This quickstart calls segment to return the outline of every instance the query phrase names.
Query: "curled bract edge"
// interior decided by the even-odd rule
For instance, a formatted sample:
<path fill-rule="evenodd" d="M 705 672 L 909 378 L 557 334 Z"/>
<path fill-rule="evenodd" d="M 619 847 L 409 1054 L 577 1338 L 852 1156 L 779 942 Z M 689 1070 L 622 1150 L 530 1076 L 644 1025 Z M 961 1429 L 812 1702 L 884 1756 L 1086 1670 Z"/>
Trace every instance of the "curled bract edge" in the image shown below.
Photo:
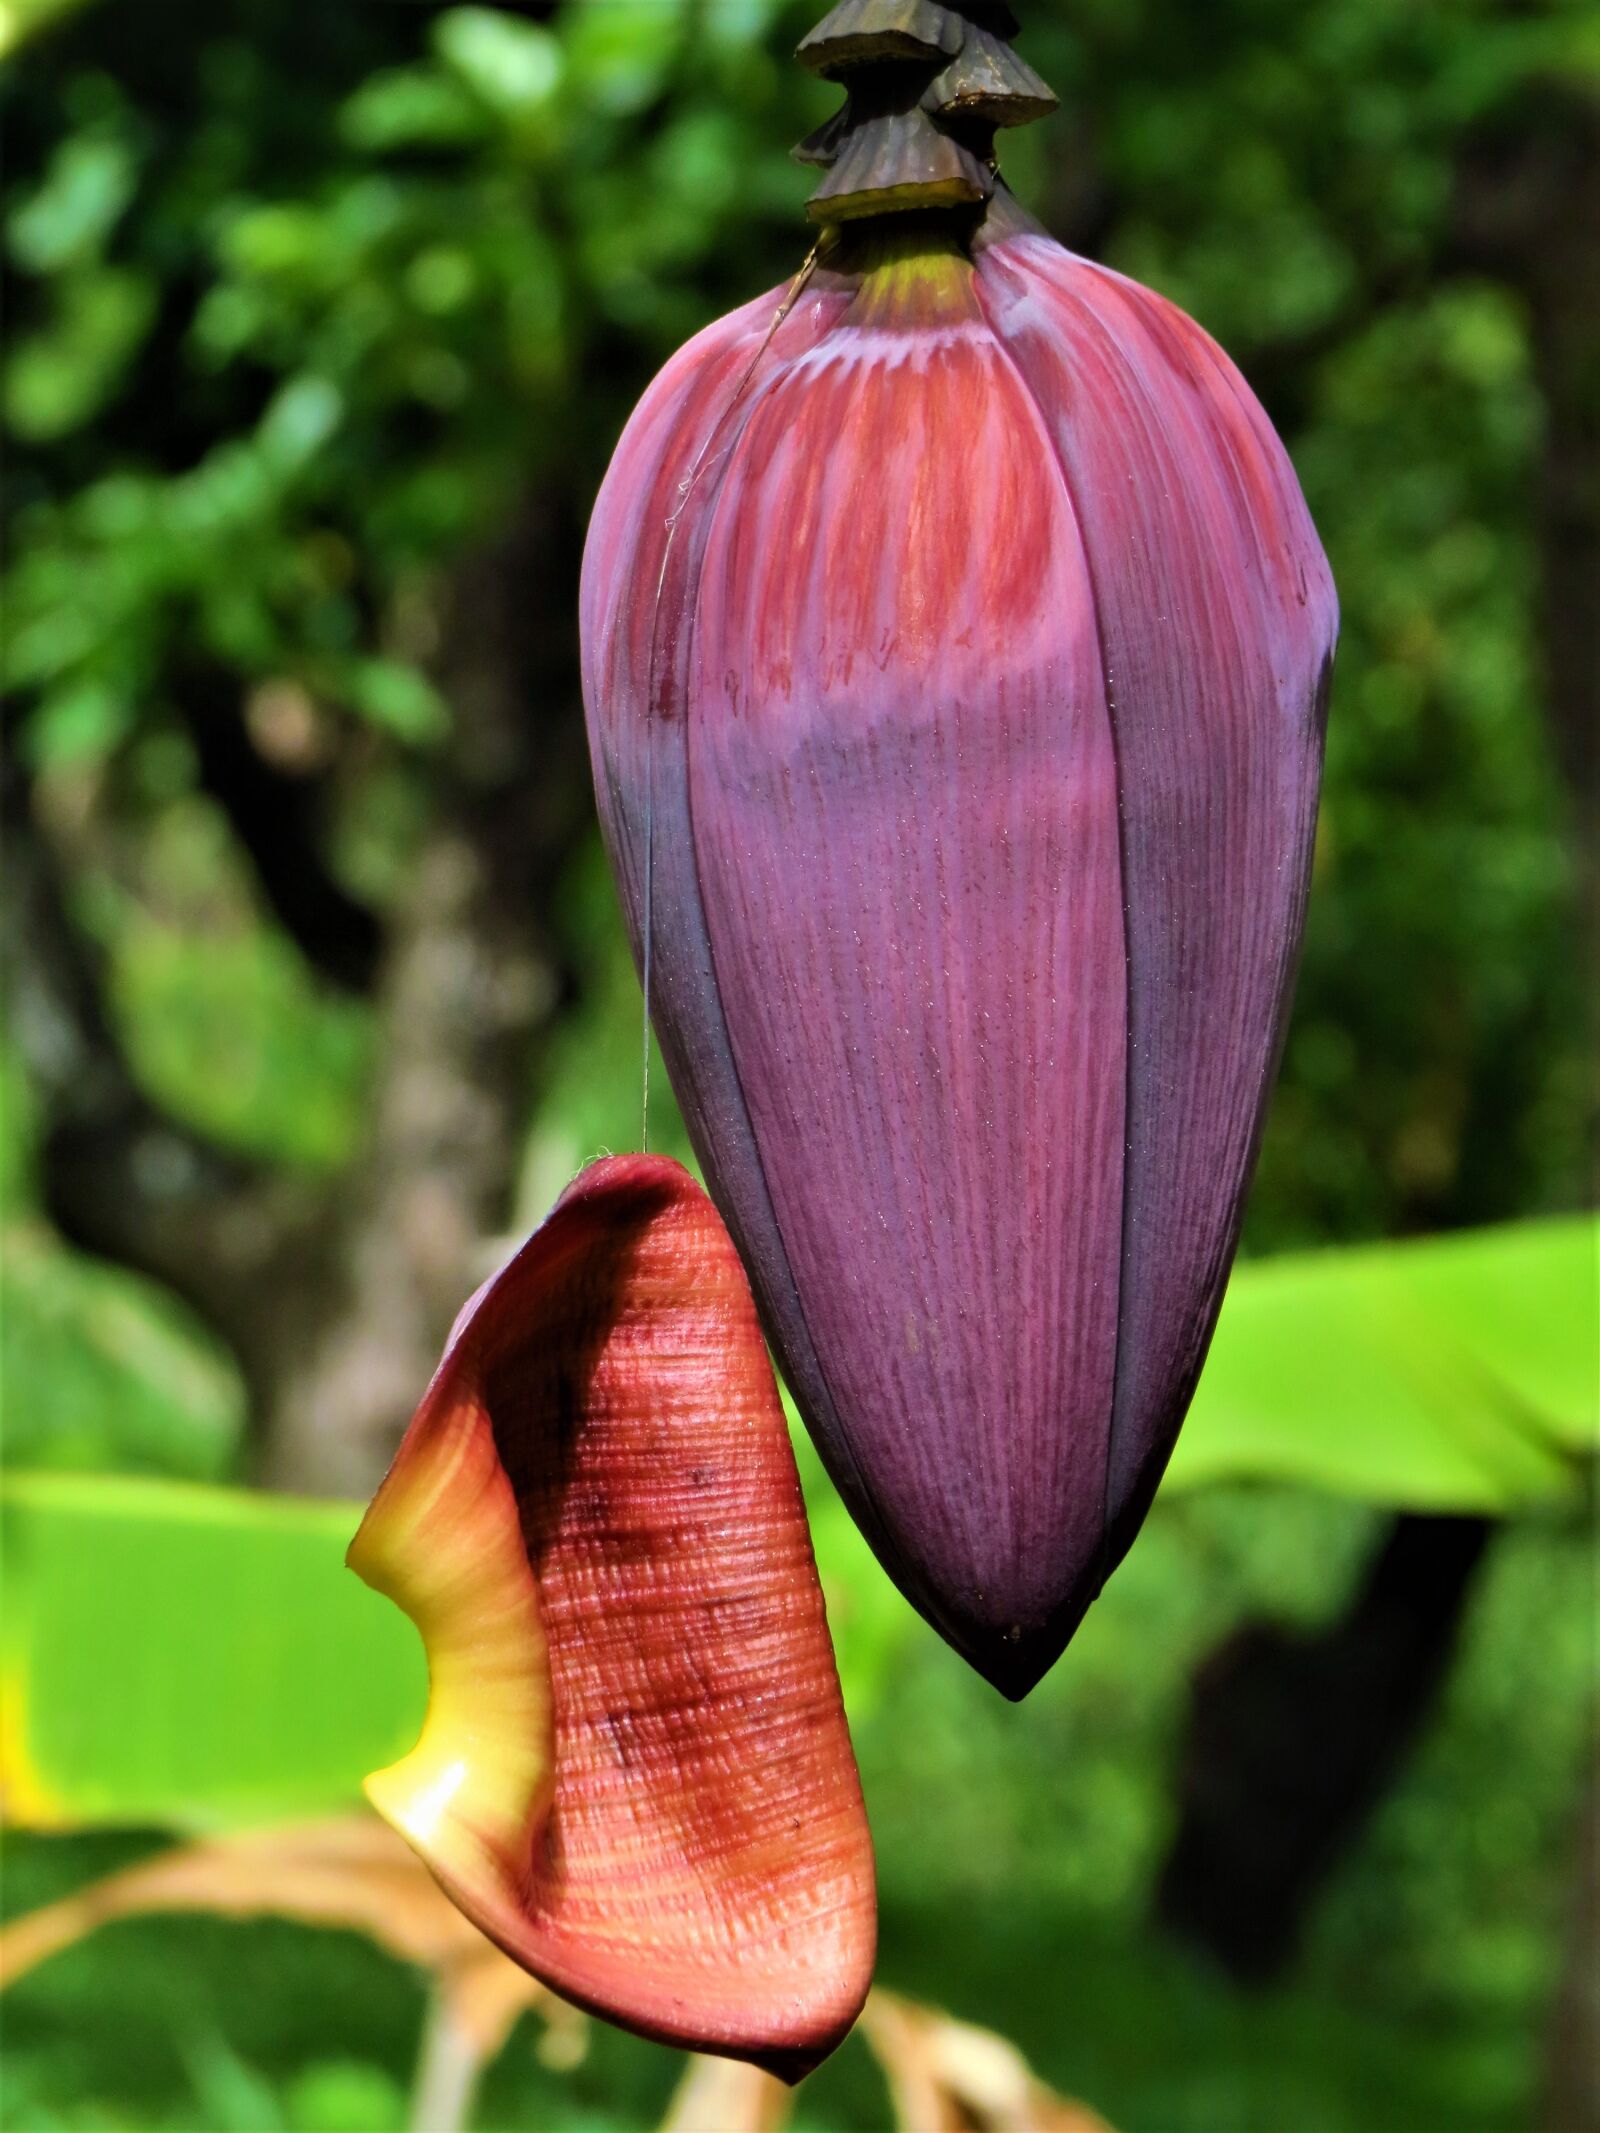
<path fill-rule="evenodd" d="M 652 2039 L 751 2060 L 793 2080 L 838 2044 L 861 2008 L 873 1968 L 876 1911 L 870 1839 L 791 1447 L 745 1274 L 712 1203 L 678 1164 L 637 1154 L 590 1165 L 527 1244 L 469 1305 L 348 1554 L 351 1567 L 413 1616 L 426 1646 L 431 1684 L 425 1725 L 413 1753 L 368 1781 L 369 1795 L 467 1915 L 514 1959 L 573 2002 Z"/>

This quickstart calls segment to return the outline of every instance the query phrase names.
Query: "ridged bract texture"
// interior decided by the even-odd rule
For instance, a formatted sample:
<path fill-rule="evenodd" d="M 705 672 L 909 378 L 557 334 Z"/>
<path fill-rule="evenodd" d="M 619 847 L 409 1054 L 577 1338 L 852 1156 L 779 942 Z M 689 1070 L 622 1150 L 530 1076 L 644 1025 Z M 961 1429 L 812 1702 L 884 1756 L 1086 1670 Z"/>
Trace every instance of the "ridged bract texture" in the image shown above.
<path fill-rule="evenodd" d="M 1022 1695 L 1056 1657 L 1145 1514 L 1195 1383 L 1226 1281 L 1295 967 L 1310 859 L 1336 608 L 1328 571 L 1287 457 L 1239 374 L 1199 327 L 1158 296 L 1063 250 L 1006 205 L 972 255 L 923 230 L 861 240 L 858 270 L 819 275 L 769 338 L 776 294 L 709 328 L 662 371 L 621 440 L 590 525 L 583 589 L 584 680 L 602 821 L 638 955 L 651 934 L 650 1006 L 697 1151 L 753 1277 L 769 1334 L 830 1470 L 893 1577 L 945 1636 L 1007 1694 Z"/>
<path fill-rule="evenodd" d="M 568 1998 L 650 2037 L 764 2064 L 792 2079 L 817 2062 L 847 2031 L 868 1991 L 876 1939 L 872 1852 L 791 1447 L 748 1285 L 716 1209 L 679 1165 L 637 1155 L 591 1165 L 524 1249 L 471 1303 L 351 1549 L 351 1566 L 415 1617 L 429 1652 L 430 1708 L 417 1749 L 367 1787 L 465 1913 L 515 1959 Z"/>

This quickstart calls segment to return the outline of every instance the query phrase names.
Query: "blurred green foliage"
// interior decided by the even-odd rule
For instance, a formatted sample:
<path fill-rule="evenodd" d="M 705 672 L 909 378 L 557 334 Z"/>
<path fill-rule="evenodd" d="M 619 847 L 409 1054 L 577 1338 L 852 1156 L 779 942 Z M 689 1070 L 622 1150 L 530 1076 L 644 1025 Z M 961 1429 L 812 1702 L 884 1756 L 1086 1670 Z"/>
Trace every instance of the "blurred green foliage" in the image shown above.
<path fill-rule="evenodd" d="M 362 1777 L 403 1754 L 421 1726 L 426 1680 L 404 1620 L 342 1573 L 360 1506 L 91 1473 L 0 1476 L 7 1605 L 0 1631 L 0 1691 L 10 1707 L 0 1742 L 0 1788 L 10 1820 L 46 1830 L 158 1823 L 184 1829 L 234 1828 L 355 1806 Z M 1599 1441 L 1591 1408 L 1600 1350 L 1583 1310 L 1596 1270 L 1600 1225 L 1582 1220 L 1514 1225 L 1447 1240 L 1286 1256 L 1236 1273 L 1204 1381 L 1160 1496 L 1164 1505 L 1219 1480 L 1312 1484 L 1380 1509 L 1549 1514 L 1578 1500 Z M 163 1453 L 210 1472 L 231 1447 L 231 1385 L 187 1341 L 127 1296 L 94 1294 L 79 1307 L 104 1343 L 102 1417 L 116 1417 L 126 1437 L 51 1445 L 57 1464 L 154 1457 L 140 1430 L 165 1392 Z M 857 1723 L 877 1715 L 919 1628 L 853 1525 L 792 1408 L 789 1414 L 846 1704 Z M 1285 1426 L 1283 1386 L 1296 1382 L 1296 1354 L 1303 1367 L 1292 1426 Z"/>
<path fill-rule="evenodd" d="M 59 818 L 102 826 L 74 881 L 78 916 L 107 949 L 119 1028 L 150 1092 L 235 1147 L 297 1169 L 334 1170 L 359 1134 L 376 1042 L 369 1008 L 321 988 L 269 920 L 198 774 L 173 696 L 197 661 L 227 671 L 260 711 L 309 705 L 358 763 L 337 794 L 336 856 L 345 881 L 380 907 L 404 877 L 449 711 L 432 672 L 434 588 L 497 529 L 527 484 L 586 498 L 646 377 L 691 330 L 799 265 L 808 178 L 782 154 L 834 101 L 785 57 L 815 10 L 766 0 L 573 0 L 559 9 L 249 0 L 0 0 L 7 545 L 0 666 L 21 748 Z M 1526 308 L 1511 290 L 1443 266 L 1455 163 L 1470 129 L 1545 78 L 1600 71 L 1600 29 L 1582 2 L 1323 0 L 1290 11 L 1255 0 L 1033 0 L 1022 48 L 1063 93 L 1063 116 L 1006 142 L 1008 174 L 1047 221 L 1093 224 L 1103 256 L 1175 295 L 1231 348 L 1285 432 L 1332 558 L 1345 610 L 1305 972 L 1247 1234 L 1256 1250 L 1487 1222 L 1569 1207 L 1580 1196 L 1587 1072 L 1564 810 L 1542 712 L 1534 493 L 1545 418 Z M 1570 1805 L 1593 1678 L 1582 1533 L 1556 1516 L 1520 1525 L 1495 1551 L 1438 1724 L 1324 1905 L 1295 1978 L 1259 1999 L 1238 1994 L 1145 1927 L 1189 1669 L 1247 1611 L 1318 1622 L 1337 1610 L 1375 1529 L 1372 1512 L 1308 1496 L 1226 1489 L 1162 1508 L 1058 1671 L 1020 1712 L 1002 1707 L 922 1633 L 876 1674 L 856 1732 L 883 1862 L 885 1979 L 1015 2035 L 1046 2076 L 1132 2133 L 1496 2133 L 1528 2121 L 1566 1883 Z M 350 1938 L 186 1922 L 119 1926 L 30 1980 L 9 2011 L 3 2123 L 21 2128 L 393 2128 L 403 2112 L 420 2003 L 414 1981 Z M 62 1251 L 33 1215 L 28 1092 L 0 1057 L 7 1291 L 0 1345 L 11 1461 L 216 1478 L 236 1465 L 242 1396 L 232 1372 L 166 1298 Z M 576 865 L 559 916 L 588 975 L 582 1000 L 554 1034 L 529 1135 L 522 1200 L 530 1221 L 583 1157 L 636 1135 L 638 995 L 594 851 Z M 658 2113 L 675 2070 L 664 2054 L 606 2035 L 576 2077 L 555 2077 L 514 2044 L 482 2100 L 483 2124 L 636 2127 Z M 16 1840 L 4 1900 L 19 1908 L 129 1856 L 139 1839 Z M 807 2094 L 803 2123 L 860 2126 L 882 2116 L 878 2076 L 851 2046 Z M 899 1610 L 881 1580 L 836 1595 L 839 1612 Z M 681 1149 L 658 1073 L 652 1137 Z"/>
<path fill-rule="evenodd" d="M 160 1825 L 197 1830 L 243 1828 L 359 1807 L 362 1777 L 403 1755 L 418 1733 L 426 1703 L 426 1663 L 405 1619 L 344 1571 L 344 1555 L 359 1519 L 359 1506 L 111 1476 L 13 1474 L 0 1483 L 7 1603 L 0 1639 L 0 1674 L 9 1708 L 2 1760 L 7 1818 L 44 1830 Z"/>
<path fill-rule="evenodd" d="M 1577 1688 L 1590 1666 L 1585 1537 L 1569 1525 L 1525 1524 L 1502 1547 L 1472 1612 L 1463 1660 L 1425 1747 L 1320 1913 L 1293 1977 L 1267 1993 L 1243 1995 L 1145 1925 L 1148 1889 L 1169 1830 L 1168 1772 L 1189 1670 L 1240 1615 L 1264 1608 L 1310 1627 L 1334 1613 L 1373 1531 L 1375 1514 L 1325 1498 L 1226 1489 L 1162 1506 L 1061 1665 L 1022 1708 L 1005 1707 L 929 1633 L 915 1630 L 852 1723 L 880 1859 L 882 1980 L 1013 2036 L 1055 2086 L 1091 2101 L 1123 2133 L 1499 2133 L 1526 2121 L 1540 2041 L 1530 2018 L 1553 1986 L 1567 1884 L 1558 1869 L 1586 1722 Z M 416 2045 L 422 1998 L 417 1981 L 351 1936 L 186 1919 L 117 1924 L 31 1975 L 8 1997 L 5 2124 L 20 2129 L 126 2127 L 161 2133 L 395 2131 Z M 637 2128 L 657 2122 L 677 2072 L 675 2056 L 598 2028 L 585 2066 L 559 2076 L 536 2063 L 526 2027 L 492 2073 L 475 2122 L 485 2127 Z M 149 1839 L 11 1837 L 6 1909 L 43 1901 L 150 1848 Z M 800 2125 L 840 2133 L 887 2122 L 879 2075 L 853 2042 L 802 2093 Z M 217 2083 L 236 2068 L 225 2109 Z"/>
<path fill-rule="evenodd" d="M 206 658 L 259 689 L 290 686 L 370 737 L 363 775 L 342 796 L 346 877 L 379 899 L 402 871 L 431 748 L 449 715 L 429 672 L 428 586 L 502 519 L 522 484 L 592 493 L 624 414 L 653 367 L 706 317 L 793 272 L 807 242 L 798 212 L 809 181 L 782 153 L 833 101 L 783 55 L 806 12 L 768 0 L 581 0 L 537 21 L 515 8 L 373 5 L 321 10 L 255 0 L 218 13 L 173 0 L 150 12 L 99 0 L 23 47 L 2 92 L 10 151 L 3 238 L 11 327 L 0 398 L 12 438 L 3 676 L 27 709 L 19 742 L 40 767 L 104 790 L 142 831 L 182 812 L 195 770 L 169 700 L 175 674 Z M 1301 993 L 1250 1226 L 1259 1247 L 1439 1227 L 1572 1204 L 1581 1165 L 1585 1089 L 1575 937 L 1533 627 L 1533 490 L 1542 419 L 1525 314 L 1507 290 L 1436 270 L 1463 132 L 1543 76 L 1600 70 L 1592 13 L 1580 6 L 1326 0 L 1303 10 L 1084 3 L 1034 8 L 1027 49 L 1065 95 L 1060 119 L 1007 138 L 1007 170 L 1042 213 L 1102 197 L 1106 257 L 1176 295 L 1233 349 L 1285 428 L 1336 570 L 1346 617 L 1330 734 L 1328 793 Z M 252 1033 L 244 1007 L 140 1043 L 152 1082 L 246 1144 L 327 1157 L 361 1076 L 361 1045 L 251 942 L 248 894 L 214 912 L 275 1027 Z M 107 897 L 96 907 L 135 1035 L 184 1014 L 159 987 L 145 914 Z M 305 1033 L 334 1108 L 304 1143 L 261 1112 Z M 229 1116 L 211 1097 L 238 1082 L 241 1041 L 273 1062 Z M 596 960 L 616 955 L 607 908 L 586 938 Z"/>

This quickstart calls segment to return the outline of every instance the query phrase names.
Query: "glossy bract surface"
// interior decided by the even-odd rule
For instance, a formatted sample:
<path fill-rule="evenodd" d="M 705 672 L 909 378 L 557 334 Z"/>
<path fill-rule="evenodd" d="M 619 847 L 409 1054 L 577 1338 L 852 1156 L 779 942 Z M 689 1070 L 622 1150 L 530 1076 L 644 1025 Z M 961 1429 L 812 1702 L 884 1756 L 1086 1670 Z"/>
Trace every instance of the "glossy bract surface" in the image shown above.
<path fill-rule="evenodd" d="M 422 1737 L 409 1758 L 369 1780 L 368 1792 L 471 1919 L 514 1958 L 568 1998 L 650 2037 L 759 2062 L 792 2079 L 822 2057 L 847 2031 L 868 1991 L 876 1936 L 871 1847 L 791 1447 L 747 1281 L 714 1206 L 680 1167 L 661 1158 L 625 1155 L 590 1166 L 520 1253 L 470 1304 L 349 1554 L 352 1568 L 414 1616 L 428 1649 L 431 1700 Z"/>
<path fill-rule="evenodd" d="M 1065 251 L 1006 206 L 971 252 L 903 216 L 858 239 L 850 268 L 821 271 L 773 331 L 780 291 L 711 327 L 669 363 L 629 423 L 596 506 L 584 567 L 584 682 L 603 825 L 639 957 L 650 934 L 652 1012 L 696 1148 L 754 1280 L 766 1325 L 823 1457 L 891 1574 L 928 1618 L 1007 1694 L 1022 1695 L 1055 1658 L 1145 1514 L 1198 1374 L 1230 1264 L 1297 954 L 1314 827 L 1335 604 L 1327 568 L 1286 455 L 1238 373 L 1202 330 L 1158 296 Z"/>

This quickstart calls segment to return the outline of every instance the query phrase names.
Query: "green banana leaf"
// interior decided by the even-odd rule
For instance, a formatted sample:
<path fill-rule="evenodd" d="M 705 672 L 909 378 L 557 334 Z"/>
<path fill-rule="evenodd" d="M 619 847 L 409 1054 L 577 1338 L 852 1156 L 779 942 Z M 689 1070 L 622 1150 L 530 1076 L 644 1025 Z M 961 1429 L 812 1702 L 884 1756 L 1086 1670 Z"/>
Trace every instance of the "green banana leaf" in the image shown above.
<path fill-rule="evenodd" d="M 1230 1286 L 1206 1367 L 1164 1486 L 1170 1489 L 1245 1478 L 1306 1484 L 1396 1509 L 1505 1513 L 1568 1494 L 1579 1484 L 1580 1462 L 1600 1449 L 1600 1219 L 1588 1214 L 1413 1241 L 1287 1255 L 1241 1265 Z"/>
<path fill-rule="evenodd" d="M 416 1737 L 426 1695 L 425 1664 L 412 1626 L 341 1567 L 360 1508 L 126 1477 L 29 1473 L 0 1484 L 6 1603 L 0 1630 L 0 1802 L 8 1819 L 35 1827 L 146 1823 L 206 1830 L 315 1814 L 356 1802 L 362 1776 L 400 1755 Z M 1234 1278 L 1210 1360 L 1165 1487 L 1172 1491 L 1226 1479 L 1305 1483 L 1394 1508 L 1503 1512 L 1576 1499 L 1595 1441 L 1600 1369 L 1600 1225 L 1585 1217 L 1434 1240 L 1291 1257 L 1243 1266 Z M 910 1626 L 908 1612 L 875 1566 L 802 1436 L 798 1447 L 847 1698 L 854 1709 L 868 1705 Z"/>
<path fill-rule="evenodd" d="M 412 1745 L 426 1705 L 426 1666 L 411 1623 L 342 1568 L 360 1508 L 128 1477 L 14 1473 L 0 1487 L 5 1606 L 0 1626 L 0 1806 L 7 1820 L 33 1827 L 159 1824 L 206 1830 L 316 1814 L 359 1802 L 361 1777 Z"/>

